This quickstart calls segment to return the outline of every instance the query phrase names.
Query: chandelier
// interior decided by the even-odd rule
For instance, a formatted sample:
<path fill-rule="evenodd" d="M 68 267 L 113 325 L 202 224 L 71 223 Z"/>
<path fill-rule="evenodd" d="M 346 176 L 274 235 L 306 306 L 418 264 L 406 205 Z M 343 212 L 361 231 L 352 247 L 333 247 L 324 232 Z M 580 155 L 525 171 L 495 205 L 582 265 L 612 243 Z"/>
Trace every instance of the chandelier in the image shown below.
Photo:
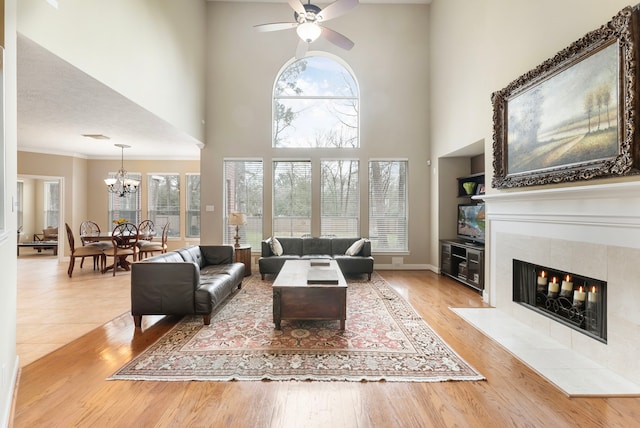
<path fill-rule="evenodd" d="M 124 168 L 124 149 L 130 147 L 129 145 L 119 144 L 114 145 L 121 148 L 121 166 L 116 174 L 115 178 L 111 177 L 104 180 L 108 190 L 111 193 L 117 194 L 121 197 L 131 194 L 136 193 L 140 182 L 136 180 L 128 178 L 127 172 Z"/>

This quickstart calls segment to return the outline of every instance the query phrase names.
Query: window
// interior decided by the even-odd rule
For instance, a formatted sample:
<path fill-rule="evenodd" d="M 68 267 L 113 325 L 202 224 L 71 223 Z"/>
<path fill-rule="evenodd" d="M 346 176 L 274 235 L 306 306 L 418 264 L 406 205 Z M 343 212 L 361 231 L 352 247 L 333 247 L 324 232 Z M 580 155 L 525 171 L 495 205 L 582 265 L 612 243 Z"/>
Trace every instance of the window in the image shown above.
<path fill-rule="evenodd" d="M 137 226 L 141 221 L 141 191 L 139 187 L 137 192 L 132 194 L 126 194 L 122 197 L 117 194 L 112 193 L 108 193 L 109 197 L 109 224 L 113 229 L 113 220 L 123 218 Z M 139 173 L 131 173 L 129 172 L 127 177 L 140 181 L 142 180 L 142 175 Z M 116 174 L 115 172 L 109 173 L 109 177 L 115 178 Z"/>
<path fill-rule="evenodd" d="M 239 228 L 240 244 L 251 244 L 253 251 L 259 251 L 262 237 L 263 181 L 263 162 L 259 160 L 225 160 L 224 165 L 225 183 L 226 187 L 225 196 L 225 217 L 224 242 L 228 244 L 234 244 L 235 227 L 227 224 L 230 214 L 234 212 L 245 213 L 248 222 Z"/>
<path fill-rule="evenodd" d="M 370 161 L 369 166 L 369 235 L 372 245 L 372 251 L 383 252 L 381 251 L 398 252 L 408 251 L 407 190 L 406 186 L 407 170 L 407 161 Z"/>
<path fill-rule="evenodd" d="M 186 226 L 185 236 L 188 238 L 198 238 L 200 235 L 200 174 L 186 174 Z"/>
<path fill-rule="evenodd" d="M 311 161 L 274 161 L 273 166 L 273 236 L 282 237 L 299 237 L 311 235 Z"/>
<path fill-rule="evenodd" d="M 354 78 L 347 68 L 328 56 L 309 56 L 295 61 L 284 68 L 275 83 L 273 101 L 273 147 L 333 147 L 352 148 L 359 147 L 358 129 L 359 125 L 359 91 Z"/>
<path fill-rule="evenodd" d="M 44 181 L 44 228 L 53 227 L 58 227 L 59 223 L 59 213 L 60 191 L 60 186 L 58 181 Z"/>
<path fill-rule="evenodd" d="M 148 219 L 152 221 L 157 229 L 161 229 L 168 221 L 170 224 L 167 236 L 174 237 L 180 237 L 180 176 L 177 174 L 150 174 L 148 181 Z"/>
<path fill-rule="evenodd" d="M 353 160 L 321 161 L 321 236 L 352 237 L 360 236 L 359 225 L 359 214 L 360 206 L 359 201 L 358 160 Z"/>

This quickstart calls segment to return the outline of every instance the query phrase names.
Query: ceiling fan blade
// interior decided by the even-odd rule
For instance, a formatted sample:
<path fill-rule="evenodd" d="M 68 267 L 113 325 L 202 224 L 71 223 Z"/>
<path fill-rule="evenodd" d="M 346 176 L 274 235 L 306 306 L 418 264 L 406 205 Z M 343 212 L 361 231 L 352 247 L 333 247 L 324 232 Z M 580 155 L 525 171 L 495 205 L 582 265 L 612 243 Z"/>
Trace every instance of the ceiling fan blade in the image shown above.
<path fill-rule="evenodd" d="M 296 59 L 300 59 L 305 57 L 309 47 L 309 43 L 301 39 L 300 39 L 298 43 L 296 51 L 296 56 L 295 54 Z"/>
<path fill-rule="evenodd" d="M 354 46 L 354 42 L 342 34 L 330 29 L 326 27 L 321 27 L 322 31 L 321 35 L 329 41 L 335 45 L 341 48 L 346 50 L 350 50 Z"/>
<path fill-rule="evenodd" d="M 253 27 L 258 31 L 263 32 L 276 31 L 290 29 L 294 28 L 299 24 L 292 22 L 281 22 L 277 23 L 269 23 L 257 25 Z"/>
<path fill-rule="evenodd" d="M 359 4 L 359 0 L 338 0 L 323 8 L 317 16 L 317 20 L 321 22 L 329 20 L 337 17 L 347 12 L 355 7 Z"/>
<path fill-rule="evenodd" d="M 288 2 L 290 6 L 293 10 L 299 14 L 306 14 L 306 11 L 303 4 L 298 0 L 288 0 Z"/>

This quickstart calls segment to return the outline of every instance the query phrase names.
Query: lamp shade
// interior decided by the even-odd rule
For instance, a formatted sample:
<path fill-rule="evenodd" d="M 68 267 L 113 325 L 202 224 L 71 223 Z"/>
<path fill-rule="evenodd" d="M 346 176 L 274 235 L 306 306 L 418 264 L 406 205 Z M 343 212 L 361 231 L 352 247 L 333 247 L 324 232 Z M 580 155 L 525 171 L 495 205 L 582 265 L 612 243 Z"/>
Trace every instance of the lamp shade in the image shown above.
<path fill-rule="evenodd" d="M 228 224 L 234 226 L 242 225 L 246 224 L 246 215 L 247 214 L 234 212 L 230 214 Z"/>
<path fill-rule="evenodd" d="M 314 41 L 319 37 L 322 32 L 322 28 L 316 24 L 311 22 L 305 22 L 297 26 L 296 31 L 299 37 L 306 42 L 310 43 Z"/>

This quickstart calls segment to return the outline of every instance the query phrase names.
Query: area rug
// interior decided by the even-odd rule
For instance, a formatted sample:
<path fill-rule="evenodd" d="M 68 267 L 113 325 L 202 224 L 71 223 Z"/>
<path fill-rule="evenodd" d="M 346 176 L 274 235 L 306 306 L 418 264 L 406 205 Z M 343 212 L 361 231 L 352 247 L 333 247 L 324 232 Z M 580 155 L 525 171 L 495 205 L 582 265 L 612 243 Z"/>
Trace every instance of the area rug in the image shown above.
<path fill-rule="evenodd" d="M 245 280 L 241 289 L 223 304 L 214 315 L 209 326 L 204 326 L 201 317 L 187 316 L 155 343 L 109 378 L 115 380 L 181 381 L 185 380 L 218 381 L 296 380 L 429 382 L 483 380 L 482 376 L 451 349 L 427 324 L 404 299 L 397 294 L 375 271 L 370 282 L 364 278 L 348 280 L 346 329 L 341 332 L 338 321 L 282 321 L 282 330 L 274 330 L 272 311 L 272 280 L 261 280 L 257 274 Z"/>

